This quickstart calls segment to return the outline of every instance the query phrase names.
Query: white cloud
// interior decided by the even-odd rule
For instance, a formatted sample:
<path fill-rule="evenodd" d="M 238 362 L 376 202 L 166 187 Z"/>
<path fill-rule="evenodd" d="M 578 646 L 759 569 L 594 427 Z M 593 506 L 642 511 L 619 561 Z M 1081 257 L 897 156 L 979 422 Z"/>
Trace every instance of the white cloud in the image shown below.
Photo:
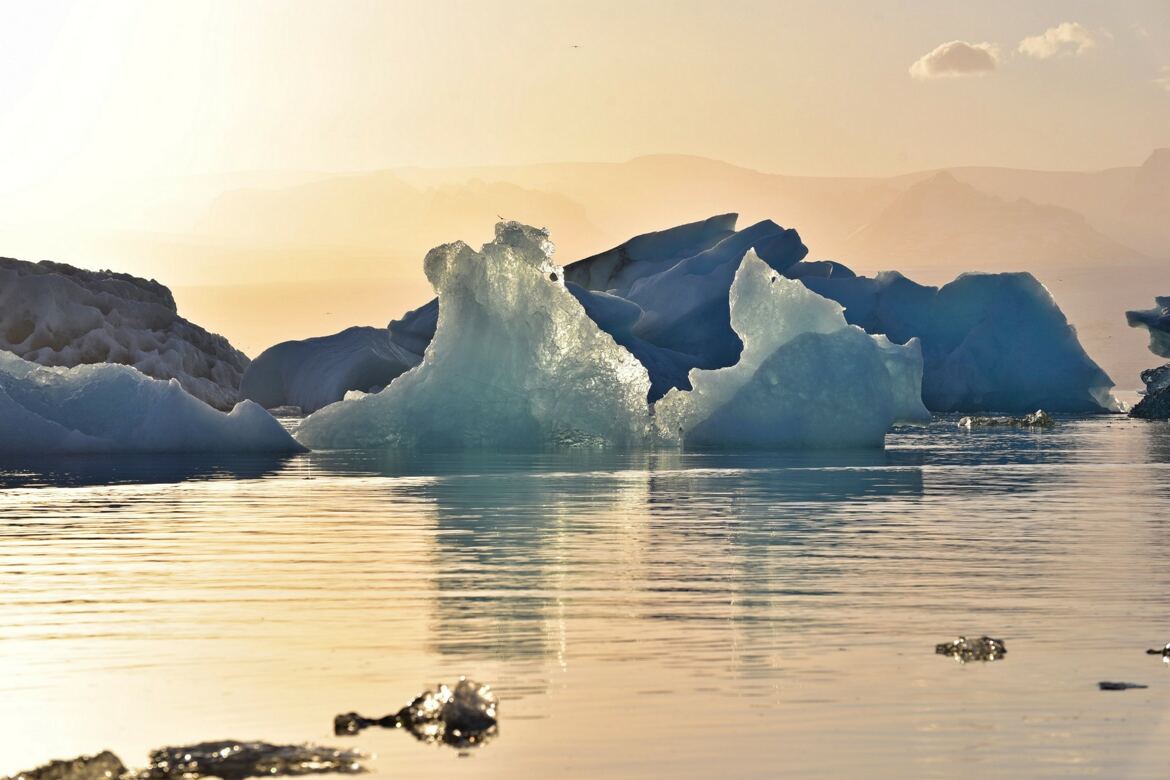
<path fill-rule="evenodd" d="M 1160 75 L 1152 80 L 1154 83 L 1160 86 L 1167 91 L 1170 92 L 1170 65 L 1162 67 Z"/>
<path fill-rule="evenodd" d="M 942 44 L 913 63 L 909 69 L 910 75 L 917 79 L 926 79 L 951 77 L 976 76 L 995 71 L 999 60 L 999 53 L 997 47 L 989 43 L 971 43 L 956 40 Z"/>
<path fill-rule="evenodd" d="M 1058 56 L 1079 55 L 1097 46 L 1097 38 L 1087 28 L 1076 22 L 1065 22 L 1048 29 L 1040 35 L 1024 38 L 1018 46 L 1018 52 L 1033 58 L 1042 60 Z"/>

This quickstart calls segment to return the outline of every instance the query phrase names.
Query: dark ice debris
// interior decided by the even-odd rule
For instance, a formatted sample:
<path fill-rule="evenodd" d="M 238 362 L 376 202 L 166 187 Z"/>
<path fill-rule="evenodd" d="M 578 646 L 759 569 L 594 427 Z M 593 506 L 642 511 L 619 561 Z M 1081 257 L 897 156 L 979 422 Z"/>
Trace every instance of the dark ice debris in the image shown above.
<path fill-rule="evenodd" d="M 954 640 L 936 645 L 936 653 L 952 657 L 962 663 L 974 661 L 992 661 L 1002 659 L 1006 653 L 1006 646 L 1002 640 L 984 636 L 977 638 L 971 638 L 960 636 Z"/>
<path fill-rule="evenodd" d="M 369 718 L 353 712 L 335 716 L 334 733 L 339 736 L 355 734 L 368 727 L 403 728 L 419 740 L 429 743 L 440 743 L 461 749 L 480 745 L 495 737 L 498 733 L 497 720 L 498 699 L 489 686 L 462 677 L 453 689 L 441 683 L 433 690 L 425 691 L 396 713 L 378 718 Z"/>
<path fill-rule="evenodd" d="M 1149 685 L 1125 682 L 1120 682 L 1102 681 L 1098 683 L 1100 690 L 1117 690 L 1140 689 L 1144 689 L 1149 687 Z"/>
<path fill-rule="evenodd" d="M 41 768 L 16 775 L 10 780 L 194 780 L 205 777 L 215 777 L 224 780 L 240 780 L 253 777 L 295 776 L 329 773 L 364 773 L 364 754 L 353 750 L 341 750 L 309 745 L 276 745 L 260 742 L 220 741 L 186 746 L 162 748 L 151 753 L 148 767 L 139 771 L 128 770 L 114 754 L 107 751 L 95 756 L 53 762 Z"/>
<path fill-rule="evenodd" d="M 127 770 L 118 757 L 108 750 L 93 756 L 84 756 L 69 760 L 54 761 L 39 768 L 18 773 L 12 776 L 9 780 L 116 780 L 127 774 Z"/>
<path fill-rule="evenodd" d="M 1168 643 L 1162 648 L 1153 648 L 1146 650 L 1147 654 L 1154 655 L 1160 655 L 1164 661 L 1170 662 L 1170 643 Z"/>
<path fill-rule="evenodd" d="M 1056 424 L 1053 418 L 1042 409 L 1020 417 L 998 416 L 963 416 L 958 423 L 958 427 L 970 430 L 979 427 L 998 427 L 1051 428 Z"/>

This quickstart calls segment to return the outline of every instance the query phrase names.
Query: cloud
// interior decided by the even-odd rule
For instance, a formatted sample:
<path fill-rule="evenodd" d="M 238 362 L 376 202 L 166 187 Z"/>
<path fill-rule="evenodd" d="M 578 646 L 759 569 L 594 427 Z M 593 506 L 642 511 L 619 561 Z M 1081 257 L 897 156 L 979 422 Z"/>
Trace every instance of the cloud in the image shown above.
<path fill-rule="evenodd" d="M 909 70 L 910 75 L 917 79 L 927 79 L 949 77 L 977 76 L 996 71 L 999 59 L 998 48 L 990 43 L 971 43 L 956 40 L 942 44 L 913 63 Z"/>
<path fill-rule="evenodd" d="M 1065 22 L 1048 29 L 1040 35 L 1024 38 L 1017 47 L 1019 52 L 1035 59 L 1043 60 L 1058 56 L 1079 55 L 1097 46 L 1097 38 L 1084 26 L 1075 22 Z"/>
<path fill-rule="evenodd" d="M 1154 83 L 1160 86 L 1166 91 L 1170 92 L 1170 65 L 1162 67 L 1160 75 L 1152 80 Z"/>

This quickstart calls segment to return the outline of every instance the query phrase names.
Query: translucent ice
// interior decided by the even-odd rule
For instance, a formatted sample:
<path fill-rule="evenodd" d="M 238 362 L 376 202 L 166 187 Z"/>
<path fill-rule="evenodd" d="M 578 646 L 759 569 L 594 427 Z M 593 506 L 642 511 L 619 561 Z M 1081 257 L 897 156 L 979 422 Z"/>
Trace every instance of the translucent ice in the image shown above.
<path fill-rule="evenodd" d="M 302 449 L 272 416 L 254 402 L 242 401 L 229 413 L 220 412 L 184 391 L 177 380 L 154 380 L 127 366 L 101 364 L 62 368 L 44 367 L 0 351 L 0 453 L 13 454 L 88 452 L 184 452 L 188 451 L 289 452 Z"/>
<path fill-rule="evenodd" d="M 648 435 L 648 373 L 639 361 L 593 322 L 565 286 L 563 269 L 551 261 L 552 245 L 546 232 L 511 222 L 497 224 L 495 239 L 476 252 L 460 241 L 428 252 L 424 268 L 439 297 L 436 329 L 421 364 L 397 378 L 381 392 L 327 406 L 307 418 L 297 432 L 299 441 L 313 448 L 406 446 L 439 449 L 488 448 L 538 448 L 548 446 L 630 446 L 642 443 Z"/>
<path fill-rule="evenodd" d="M 204 777 L 217 777 L 226 780 L 239 780 L 252 777 L 338 773 L 360 773 L 365 771 L 363 764 L 365 755 L 357 751 L 306 745 L 277 745 L 260 742 L 223 741 L 164 748 L 151 753 L 148 768 L 134 774 L 132 780 L 193 780 Z"/>
<path fill-rule="evenodd" d="M 464 678 L 459 679 L 454 689 L 442 683 L 434 689 L 425 691 L 395 714 L 377 718 L 368 718 L 353 712 L 335 716 L 334 729 L 336 735 L 352 735 L 372 726 L 405 729 L 418 739 L 427 742 L 440 742 L 454 747 L 463 748 L 482 744 L 496 735 L 498 718 L 498 698 L 489 685 Z"/>
<path fill-rule="evenodd" d="M 921 401 L 916 379 L 921 376 L 921 358 L 914 340 L 902 347 L 870 336 L 845 322 L 841 306 L 780 275 L 750 251 L 741 261 L 730 290 L 730 323 L 744 346 L 736 365 L 714 370 L 693 370 L 690 375 L 691 391 L 671 390 L 654 408 L 656 428 L 665 439 L 680 438 L 687 447 L 881 447 L 887 430 L 896 420 L 917 421 L 930 418 Z"/>
<path fill-rule="evenodd" d="M 1006 646 L 1003 640 L 994 638 L 985 635 L 977 638 L 959 637 L 954 640 L 936 645 L 936 654 L 947 655 L 962 663 L 974 661 L 989 661 L 1002 660 L 1006 653 Z"/>

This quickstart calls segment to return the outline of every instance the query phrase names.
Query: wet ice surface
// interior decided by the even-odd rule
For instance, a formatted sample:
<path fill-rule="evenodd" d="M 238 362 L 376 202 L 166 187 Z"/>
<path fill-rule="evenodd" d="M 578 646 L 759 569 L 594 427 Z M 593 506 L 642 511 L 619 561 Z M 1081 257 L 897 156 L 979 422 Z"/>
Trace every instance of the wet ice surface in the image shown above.
<path fill-rule="evenodd" d="M 341 452 L 276 459 L 72 459 L 0 469 L 0 776 L 65 758 L 111 750 L 135 770 L 154 748 L 233 737 L 285 745 L 320 744 L 370 753 L 370 778 L 825 776 L 1163 777 L 1170 747 L 1170 667 L 1145 652 L 1170 640 L 1170 425 L 1123 418 L 1058 418 L 1054 429 L 988 428 L 973 436 L 950 417 L 890 436 L 887 452 L 799 454 L 661 454 L 402 458 Z M 498 737 L 469 753 L 419 742 L 396 729 L 371 728 L 349 738 L 332 734 L 336 713 L 393 714 L 430 681 L 454 682 L 461 674 L 491 682 L 504 707 Z M 984 634 L 1004 640 L 1011 653 L 1003 662 L 958 664 L 931 652 L 943 640 Z M 1141 682 L 1150 688 L 1102 693 L 1099 681 Z"/>
<path fill-rule="evenodd" d="M 422 693 L 397 713 L 379 718 L 369 718 L 352 712 L 336 716 L 334 720 L 334 732 L 338 735 L 353 735 L 373 726 L 385 728 L 402 728 L 422 742 L 443 744 L 460 749 L 480 746 L 496 736 L 498 732 L 498 698 L 488 685 L 462 678 L 452 687 L 442 684 Z"/>
<path fill-rule="evenodd" d="M 954 640 L 936 645 L 936 654 L 947 655 L 962 663 L 974 661 L 993 661 L 1003 659 L 1006 654 L 1006 646 L 1002 640 L 986 636 L 975 638 L 960 636 Z"/>

